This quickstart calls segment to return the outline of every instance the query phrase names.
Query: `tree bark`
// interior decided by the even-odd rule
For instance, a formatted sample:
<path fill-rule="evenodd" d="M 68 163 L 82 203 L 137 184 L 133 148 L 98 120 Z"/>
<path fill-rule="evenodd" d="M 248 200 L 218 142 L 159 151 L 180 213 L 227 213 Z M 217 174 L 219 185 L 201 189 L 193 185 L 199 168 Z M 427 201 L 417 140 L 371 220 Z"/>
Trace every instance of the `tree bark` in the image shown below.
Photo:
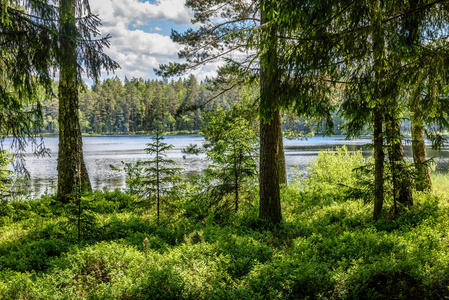
<path fill-rule="evenodd" d="M 384 58 L 385 54 L 385 43 L 382 31 L 382 16 L 381 1 L 377 0 L 372 3 L 373 15 L 373 55 L 374 61 L 375 81 L 374 98 L 375 104 L 373 113 L 374 123 L 374 131 L 373 133 L 375 169 L 374 198 L 374 211 L 373 218 L 377 219 L 380 215 L 383 206 L 384 198 L 384 156 L 383 143 L 384 143 L 382 134 L 383 132 L 383 120 L 384 112 L 382 108 L 384 103 L 383 90 L 383 84 L 382 84 L 385 66 Z"/>
<path fill-rule="evenodd" d="M 275 113 L 271 122 L 267 123 L 263 120 L 261 120 L 260 127 L 260 200 L 259 215 L 261 219 L 269 220 L 274 223 L 278 223 L 282 220 L 280 201 L 279 170 L 278 171 L 279 153 L 280 150 L 279 145 L 278 131 L 279 123 L 277 119 L 278 114 Z"/>
<path fill-rule="evenodd" d="M 270 43 L 261 43 L 267 49 L 259 49 L 262 53 L 261 58 L 260 85 L 260 109 L 261 113 L 260 130 L 260 180 L 259 178 L 260 187 L 259 218 L 268 220 L 275 224 L 280 222 L 282 218 L 280 200 L 279 160 L 280 146 L 280 140 L 279 135 L 281 131 L 280 126 L 280 116 L 278 104 L 278 76 L 274 61 L 276 58 L 276 42 Z M 262 9 L 261 16 L 261 25 L 265 24 L 267 20 L 265 12 Z M 276 41 L 275 32 L 264 32 L 269 35 L 270 41 Z"/>
<path fill-rule="evenodd" d="M 419 99 L 417 100 L 412 109 L 413 117 L 411 118 L 412 124 L 412 148 L 415 168 L 416 170 L 416 176 L 415 183 L 417 191 L 423 191 L 430 190 L 432 187 L 429 168 L 426 164 L 427 158 L 424 137 L 424 126 L 422 116 L 421 107 Z"/>
<path fill-rule="evenodd" d="M 279 154 L 278 159 L 279 179 L 279 183 L 282 185 L 287 185 L 287 180 L 286 165 L 284 148 L 283 143 L 282 122 L 281 113 L 279 109 L 278 113 L 279 115 L 278 119 L 279 125 L 278 124 L 279 130 L 279 134 L 278 132 L 279 140 Z"/>
<path fill-rule="evenodd" d="M 374 199 L 374 213 L 373 218 L 376 219 L 379 217 L 383 206 L 384 196 L 384 161 L 385 155 L 383 150 L 382 121 L 382 110 L 378 105 L 374 110 L 374 149 L 375 171 L 375 176 Z"/>
<path fill-rule="evenodd" d="M 57 167 L 58 173 L 58 186 L 57 199 L 63 202 L 69 202 L 71 194 L 75 192 L 76 185 L 80 185 L 85 190 L 92 191 L 86 167 L 84 162 L 83 155 L 82 139 L 79 120 L 79 102 L 78 87 L 77 64 L 75 14 L 75 0 L 60 0 L 60 46 L 61 50 L 60 57 L 59 106 L 59 144 L 58 163 Z"/>

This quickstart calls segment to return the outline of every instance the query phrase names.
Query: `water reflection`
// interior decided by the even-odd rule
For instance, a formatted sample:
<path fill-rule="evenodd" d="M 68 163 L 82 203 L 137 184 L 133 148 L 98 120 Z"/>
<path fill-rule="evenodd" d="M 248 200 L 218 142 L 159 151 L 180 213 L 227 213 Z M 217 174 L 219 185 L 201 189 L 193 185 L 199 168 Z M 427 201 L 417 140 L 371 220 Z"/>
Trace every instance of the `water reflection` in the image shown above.
<path fill-rule="evenodd" d="M 121 167 L 121 161 L 132 163 L 150 158 L 144 150 L 149 141 L 149 137 L 83 137 L 84 155 L 91 182 L 94 189 L 105 189 L 125 188 L 125 174 L 110 169 L 110 165 Z M 319 151 L 346 145 L 349 151 L 356 151 L 361 149 L 365 157 L 372 156 L 372 151 L 365 145 L 370 143 L 371 139 L 367 138 L 350 140 L 338 137 L 315 137 L 305 140 L 284 140 L 288 178 L 290 182 L 296 175 L 291 169 L 294 168 L 299 171 L 305 171 L 310 160 L 317 157 Z M 29 188 L 32 195 L 38 196 L 44 193 L 54 193 L 56 189 L 57 177 L 57 158 L 58 138 L 45 138 L 45 145 L 53 151 L 51 157 L 37 158 L 30 154 L 26 154 L 27 166 L 31 174 Z M 166 137 L 165 142 L 175 146 L 167 153 L 168 157 L 176 161 L 179 167 L 183 168 L 186 175 L 198 173 L 205 169 L 209 163 L 205 154 L 193 155 L 184 155 L 180 150 L 191 144 L 203 145 L 204 140 L 201 136 L 183 136 L 179 137 Z M 432 151 L 428 148 L 428 157 L 434 157 L 437 164 L 437 171 L 447 172 L 449 164 L 449 148 L 443 148 L 441 152 Z M 413 159 L 411 145 L 405 145 L 405 152 L 409 160 Z"/>

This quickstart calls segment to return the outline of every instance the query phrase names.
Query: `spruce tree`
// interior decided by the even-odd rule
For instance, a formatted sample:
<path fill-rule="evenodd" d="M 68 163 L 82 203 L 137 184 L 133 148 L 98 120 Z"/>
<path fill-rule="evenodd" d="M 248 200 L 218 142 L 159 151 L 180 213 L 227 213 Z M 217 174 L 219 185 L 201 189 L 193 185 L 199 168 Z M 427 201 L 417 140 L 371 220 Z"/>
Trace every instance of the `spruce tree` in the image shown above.
<path fill-rule="evenodd" d="M 62 172 L 58 182 L 58 198 L 67 202 L 67 195 L 71 193 L 71 187 L 77 184 L 76 175 L 85 170 L 82 163 L 81 142 L 79 131 L 79 125 L 76 121 L 78 114 L 78 91 L 81 81 L 81 71 L 85 69 L 88 76 L 97 80 L 102 68 L 109 72 L 119 66 L 103 53 L 103 48 L 109 46 L 108 37 L 95 39 L 98 35 L 97 27 L 99 23 L 98 17 L 91 14 L 87 1 L 71 1 L 63 0 L 56 2 L 57 6 L 50 2 L 38 0 L 23 1 L 5 0 L 0 7 L 0 43 L 3 47 L 0 51 L 0 63 L 2 75 L 0 81 L 0 107 L 3 112 L 0 124 L 1 138 L 11 134 L 14 138 L 13 147 L 19 150 L 19 158 L 26 145 L 24 136 L 35 137 L 42 122 L 42 110 L 37 98 L 39 88 L 43 87 L 48 97 L 52 95 L 52 76 L 56 68 L 60 67 L 61 87 L 59 91 L 61 100 L 60 117 L 62 134 L 60 138 L 64 146 L 58 159 L 58 170 Z M 35 138 L 33 142 L 38 153 L 46 150 Z M 72 122 L 65 125 L 64 121 Z M 24 161 L 18 160 L 19 164 Z"/>
<path fill-rule="evenodd" d="M 261 4 L 258 0 L 244 2 L 240 1 L 227 1 L 219 0 L 211 1 L 189 0 L 186 5 L 193 9 L 195 14 L 194 22 L 202 24 L 198 30 L 190 29 L 181 35 L 175 31 L 171 34 L 173 40 L 184 45 L 184 49 L 179 53 L 179 57 L 188 61 L 184 64 L 176 63 L 161 66 L 157 74 L 168 75 L 179 74 L 219 60 L 226 61 L 225 66 L 221 67 L 216 82 L 217 88 L 225 91 L 247 82 L 260 81 L 261 97 L 261 103 L 260 107 L 263 115 L 261 119 L 260 152 L 260 174 L 261 218 L 277 223 L 281 221 L 280 204 L 280 183 L 286 184 L 286 172 L 282 138 L 282 127 L 280 113 L 280 107 L 275 98 L 271 98 L 274 94 L 270 90 L 277 79 L 276 75 L 271 75 L 271 68 L 262 67 L 259 63 L 261 55 L 273 55 L 272 51 L 262 54 L 266 50 L 261 48 L 259 36 L 262 30 L 261 23 Z M 272 35 L 270 42 L 263 45 L 276 44 L 276 36 Z"/>
<path fill-rule="evenodd" d="M 75 185 L 81 185 L 85 190 L 90 191 L 91 187 L 83 157 L 82 139 L 79 118 L 79 90 L 81 86 L 81 69 L 83 64 L 87 71 L 87 75 L 97 80 L 100 74 L 101 68 L 112 70 L 119 66 L 102 52 L 103 46 L 109 46 L 108 37 L 96 40 L 92 39 L 98 35 L 97 27 L 99 23 L 99 19 L 91 14 L 88 1 L 72 0 L 59 0 L 59 37 L 60 49 L 57 57 L 60 68 L 59 95 L 59 137 L 58 170 L 58 187 L 57 196 L 60 201 L 68 202 L 68 195 L 73 194 Z"/>
<path fill-rule="evenodd" d="M 141 182 L 144 194 L 147 198 L 156 200 L 157 218 L 159 224 L 160 210 L 161 203 L 165 200 L 166 204 L 169 196 L 175 196 L 178 183 L 180 179 L 179 174 L 180 168 L 171 167 L 177 163 L 171 159 L 167 159 L 165 153 L 174 147 L 173 145 L 163 142 L 164 138 L 162 135 L 161 126 L 159 123 L 156 128 L 155 133 L 151 138 L 151 142 L 147 144 L 146 153 L 155 156 L 150 160 L 139 162 L 139 164 L 143 166 L 143 174 L 141 178 Z"/>
<path fill-rule="evenodd" d="M 206 155 L 211 159 L 212 164 L 206 171 L 216 183 L 211 190 L 211 195 L 217 203 L 229 195 L 233 195 L 233 207 L 235 212 L 238 212 L 242 191 L 246 183 L 257 177 L 257 169 L 258 127 L 256 121 L 257 116 L 254 112 L 254 106 L 249 103 L 242 104 L 235 104 L 230 110 L 226 111 L 220 108 L 212 112 L 206 113 L 205 123 L 201 128 L 201 134 L 205 137 L 206 143 L 205 142 Z M 232 207 L 228 203 L 227 207 Z"/>
<path fill-rule="evenodd" d="M 406 206 L 412 204 L 410 184 L 401 141 L 400 125 L 407 103 L 406 98 L 419 84 L 416 73 L 421 72 L 417 66 L 430 59 L 430 52 L 444 62 L 447 56 L 442 45 L 447 43 L 443 29 L 448 23 L 444 21 L 448 6 L 438 1 L 320 1 L 315 2 L 280 0 L 272 10 L 280 39 L 282 52 L 275 63 L 290 76 L 281 77 L 281 87 L 285 96 L 280 99 L 282 104 L 302 107 L 308 109 L 316 108 L 316 103 L 322 102 L 336 88 L 343 88 L 341 112 L 348 121 L 346 127 L 349 136 L 357 136 L 362 128 L 370 123 L 374 132 L 375 166 L 375 203 L 374 218 L 378 217 L 381 211 L 384 199 L 384 146 L 387 141 L 390 168 L 393 172 L 394 199 L 402 201 Z M 423 15 L 420 20 L 421 28 L 414 28 L 408 23 L 418 15 Z M 415 40 L 415 45 L 405 43 L 410 37 L 411 33 L 415 33 L 419 38 Z M 440 105 L 428 103 L 423 109 L 431 111 Z M 287 95 L 297 92 L 297 100 L 292 103 Z M 432 64 L 430 68 L 434 71 L 439 68 L 439 64 Z M 421 42 L 429 38 L 433 39 L 431 43 Z M 445 121 L 440 117 L 435 119 L 440 123 Z M 436 33 L 430 28 L 441 28 Z M 410 55 L 412 49 L 416 50 L 414 55 Z M 438 87 L 439 94 L 445 90 Z M 435 102 L 441 99 L 433 98 Z M 428 93 L 433 89 L 427 88 Z"/>
<path fill-rule="evenodd" d="M 24 153 L 27 142 L 26 138 L 30 139 L 36 154 L 46 154 L 47 150 L 38 138 L 39 126 L 42 121 L 42 113 L 39 98 L 43 94 L 41 90 L 45 90 L 45 96 L 51 96 L 51 73 L 54 67 L 56 53 L 58 48 L 57 23 L 53 20 L 57 20 L 57 12 L 54 7 L 44 2 L 36 0 L 27 1 L 26 6 L 21 6 L 21 1 L 7 0 L 1 2 L 0 9 L 0 103 L 0 139 L 3 140 L 7 136 L 12 136 L 13 140 L 11 147 L 14 159 L 13 164 L 16 171 L 26 173 L 24 157 Z"/>

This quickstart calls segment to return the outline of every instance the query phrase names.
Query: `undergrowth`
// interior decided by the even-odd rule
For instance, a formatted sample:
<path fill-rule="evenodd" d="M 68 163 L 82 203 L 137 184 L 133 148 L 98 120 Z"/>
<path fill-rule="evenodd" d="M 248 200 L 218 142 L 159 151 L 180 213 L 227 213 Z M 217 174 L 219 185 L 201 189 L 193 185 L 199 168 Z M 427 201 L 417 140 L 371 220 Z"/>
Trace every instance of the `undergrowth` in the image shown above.
<path fill-rule="evenodd" d="M 116 191 L 98 191 L 82 197 L 88 198 L 94 218 L 83 241 L 78 241 L 74 227 L 66 225 L 70 220 L 63 205 L 48 197 L 30 201 L 0 202 L 0 299 L 442 299 L 449 296 L 449 234 L 449 197 L 445 187 L 449 186 L 449 176 L 434 175 L 434 191 L 427 193 L 414 193 L 415 206 L 398 216 L 392 216 L 387 207 L 378 221 L 372 221 L 373 206 L 369 199 L 359 198 L 347 192 L 356 175 L 346 174 L 342 176 L 338 159 L 348 161 L 348 153 L 340 153 L 332 165 L 330 172 L 322 173 L 328 165 L 315 164 L 317 179 L 287 186 L 282 191 L 283 223 L 275 226 L 258 219 L 258 199 L 255 198 L 237 213 L 220 211 L 208 212 L 196 208 L 198 198 L 193 195 L 179 200 L 176 210 L 161 216 L 159 227 L 154 209 L 141 209 L 139 198 Z M 351 161 L 358 165 L 361 161 L 357 158 Z M 345 166 L 344 172 L 352 172 Z"/>

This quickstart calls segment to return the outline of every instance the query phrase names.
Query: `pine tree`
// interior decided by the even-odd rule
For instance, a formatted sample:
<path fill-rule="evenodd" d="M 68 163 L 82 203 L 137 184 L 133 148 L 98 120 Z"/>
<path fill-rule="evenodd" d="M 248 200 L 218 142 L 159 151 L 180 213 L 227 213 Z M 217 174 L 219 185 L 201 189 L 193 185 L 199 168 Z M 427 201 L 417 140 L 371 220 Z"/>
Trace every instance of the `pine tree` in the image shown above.
<path fill-rule="evenodd" d="M 211 193 L 212 197 L 218 202 L 227 196 L 233 194 L 233 199 L 234 211 L 238 212 L 241 195 L 240 195 L 243 188 L 247 182 L 256 177 L 257 173 L 257 150 L 258 146 L 257 142 L 258 130 L 255 119 L 257 116 L 254 112 L 253 105 L 243 104 L 236 104 L 230 111 L 224 111 L 221 107 L 212 112 L 206 113 L 205 121 L 205 125 L 201 127 L 201 132 L 206 141 L 205 146 L 207 155 L 213 163 L 206 171 L 214 180 L 218 180 L 217 184 L 213 186 Z"/>
<path fill-rule="evenodd" d="M 280 0 L 272 10 L 280 39 L 282 52 L 275 63 L 289 76 L 282 77 L 281 89 L 285 92 L 280 102 L 287 106 L 290 101 L 288 95 L 296 91 L 298 100 L 290 104 L 308 109 L 317 109 L 316 103 L 328 98 L 333 89 L 343 87 L 341 112 L 348 121 L 346 126 L 349 136 L 356 136 L 368 124 L 372 125 L 374 130 L 375 166 L 375 203 L 374 218 L 378 217 L 381 211 L 384 199 L 384 136 L 388 145 L 388 155 L 390 167 L 393 172 L 394 199 L 400 200 L 407 206 L 413 203 L 411 195 L 410 184 L 403 151 L 399 123 L 404 116 L 403 112 L 407 106 L 406 96 L 420 84 L 416 74 L 422 72 L 423 61 L 433 70 L 439 69 L 440 64 L 429 64 L 430 54 L 435 55 L 444 62 L 447 55 L 442 46 L 447 43 L 444 30 L 434 32 L 429 28 L 442 28 L 446 27 L 447 6 L 439 1 L 331 1 L 313 1 L 315 2 Z M 422 109 L 431 111 L 439 105 L 429 103 Z M 409 24 L 411 19 L 418 19 L 421 27 L 414 27 Z M 412 46 L 410 37 L 412 33 L 419 37 Z M 421 42 L 430 38 L 432 43 Z M 440 122 L 444 122 L 441 118 L 434 118 Z M 292 90 L 288 89 L 297 86 Z"/>
<path fill-rule="evenodd" d="M 272 94 L 266 86 L 268 82 L 275 81 L 277 76 L 270 76 L 270 72 L 261 72 L 259 61 L 261 55 L 267 55 L 258 42 L 260 31 L 262 31 L 260 14 L 261 8 L 260 1 L 230 1 L 218 0 L 212 1 L 190 0 L 185 4 L 195 11 L 195 21 L 201 24 L 200 28 L 195 31 L 191 29 L 182 34 L 172 32 L 172 39 L 186 47 L 179 53 L 179 57 L 186 59 L 187 63 L 183 64 L 175 63 L 160 66 L 158 74 L 171 75 L 182 73 L 221 59 L 226 62 L 225 66 L 219 69 L 219 77 L 215 81 L 217 85 L 216 89 L 226 91 L 246 82 L 260 81 L 261 89 L 261 98 L 269 102 L 262 101 L 260 107 L 262 111 L 261 126 L 260 178 L 261 202 L 261 210 L 274 213 L 270 216 L 261 212 L 261 217 L 276 223 L 281 221 L 280 206 L 280 183 L 286 183 L 286 177 L 285 160 L 282 139 L 282 127 L 279 106 L 276 99 L 271 99 Z M 270 42 L 264 45 L 276 44 L 277 37 L 272 34 Z"/>
<path fill-rule="evenodd" d="M 88 1 L 70 0 L 59 0 L 59 36 L 60 50 L 57 57 L 60 68 L 59 95 L 59 141 L 58 164 L 58 187 L 57 196 L 60 201 L 68 202 L 68 195 L 73 193 L 74 186 L 80 185 L 88 191 L 92 189 L 84 161 L 83 154 L 81 130 L 79 120 L 79 89 L 81 85 L 81 71 L 82 65 L 87 71 L 87 75 L 97 80 L 101 69 L 112 70 L 119 66 L 102 52 L 103 47 L 109 46 L 108 37 L 95 40 L 91 39 L 98 35 L 97 28 L 99 19 L 91 14 Z"/>
<path fill-rule="evenodd" d="M 179 175 L 180 168 L 170 167 L 177 164 L 174 160 L 166 158 L 166 152 L 173 148 L 175 146 L 163 142 L 164 138 L 161 131 L 161 126 L 159 123 L 156 128 L 155 133 L 151 138 L 151 142 L 147 144 L 146 153 L 150 155 L 154 155 L 153 159 L 137 163 L 143 167 L 143 174 L 141 177 L 142 192 L 145 197 L 156 200 L 157 214 L 158 224 L 160 217 L 160 207 L 163 200 L 167 200 L 171 196 L 175 196 L 178 186 L 180 178 Z"/>

